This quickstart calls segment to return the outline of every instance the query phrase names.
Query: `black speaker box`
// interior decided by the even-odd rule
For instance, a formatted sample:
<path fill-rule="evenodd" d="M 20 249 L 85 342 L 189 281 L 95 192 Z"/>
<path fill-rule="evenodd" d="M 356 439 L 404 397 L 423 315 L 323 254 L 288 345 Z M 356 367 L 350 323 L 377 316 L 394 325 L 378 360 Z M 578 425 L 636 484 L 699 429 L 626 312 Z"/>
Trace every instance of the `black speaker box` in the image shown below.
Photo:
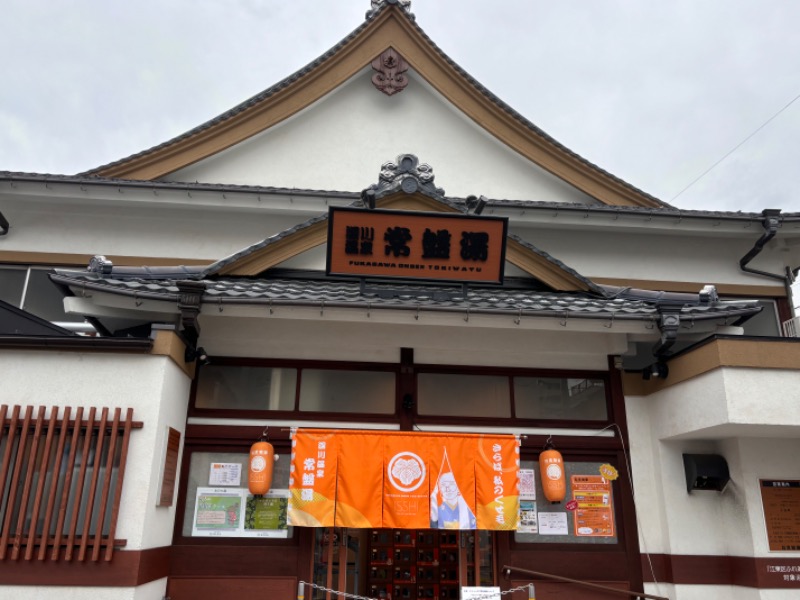
<path fill-rule="evenodd" d="M 705 490 L 712 491 L 722 491 L 730 480 L 728 465 L 724 457 L 714 454 L 683 454 L 683 458 L 688 492 Z"/>

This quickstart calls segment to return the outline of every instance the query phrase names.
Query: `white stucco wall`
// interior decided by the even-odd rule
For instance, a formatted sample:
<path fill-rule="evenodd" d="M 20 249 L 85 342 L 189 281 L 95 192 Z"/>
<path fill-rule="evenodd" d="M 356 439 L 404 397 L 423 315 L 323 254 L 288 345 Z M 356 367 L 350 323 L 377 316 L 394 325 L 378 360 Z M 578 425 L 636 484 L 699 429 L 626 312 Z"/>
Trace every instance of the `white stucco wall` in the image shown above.
<path fill-rule="evenodd" d="M 163 438 L 166 427 L 177 429 L 183 436 L 190 384 L 189 378 L 169 359 L 162 356 L 16 350 L 0 350 L 0 379 L 3 383 L 3 403 L 39 406 L 81 406 L 134 408 L 133 419 L 144 423 L 143 428 L 132 430 L 117 527 L 116 537 L 127 540 L 126 551 L 171 545 L 175 508 L 156 507 L 158 488 L 158 474 L 162 461 Z"/>
<path fill-rule="evenodd" d="M 33 586 L 1 586 L 0 591 L 0 597 L 15 600 L 45 600 L 57 595 L 59 600 L 162 600 L 165 596 L 167 579 L 165 578 L 135 587 L 92 587 L 58 586 L 57 588 Z"/>
<path fill-rule="evenodd" d="M 732 284 L 770 286 L 775 285 L 777 295 L 783 292 L 783 282 L 743 272 L 739 267 L 739 259 L 749 252 L 762 233 L 758 230 L 736 236 L 710 236 L 708 228 L 690 233 L 679 230 L 648 230 L 631 228 L 613 231 L 601 226 L 591 229 L 552 227 L 531 224 L 524 226 L 512 223 L 509 230 L 560 260 L 586 277 L 596 277 L 658 281 L 691 281 L 713 284 Z M 778 248 L 768 245 L 750 266 L 772 273 L 782 273 L 787 255 Z"/>
<path fill-rule="evenodd" d="M 366 69 L 337 89 L 293 117 L 225 151 L 170 174 L 163 180 L 267 185 L 308 189 L 358 191 L 377 181 L 380 164 L 410 152 L 433 167 L 436 183 L 450 196 L 485 195 L 494 198 L 587 203 L 589 197 L 538 167 L 497 140 L 461 113 L 411 71 L 407 88 L 399 94 L 387 96 L 375 89 L 371 81 L 372 69 Z"/>
<path fill-rule="evenodd" d="M 672 600 L 796 600 L 798 591 L 789 589 L 759 589 L 737 586 L 699 585 L 645 584 L 645 592 L 666 597 Z"/>
<path fill-rule="evenodd" d="M 799 372 L 793 371 L 724 368 L 713 371 L 645 397 L 627 397 L 626 404 L 630 435 L 630 446 L 641 550 L 643 554 L 699 555 L 792 558 L 800 557 L 800 552 L 770 553 L 758 479 L 800 479 L 800 411 L 798 407 Z M 730 481 L 724 492 L 704 491 L 687 492 L 682 458 L 683 454 L 719 454 L 725 458 L 730 472 Z M 759 590 L 735 587 L 677 585 L 673 586 L 649 586 L 648 590 L 657 594 L 671 588 L 670 598 L 689 600 L 704 598 L 738 598 L 781 599 L 795 598 L 797 592 L 789 590 Z"/>
<path fill-rule="evenodd" d="M 106 190 L 94 191 L 94 198 L 88 199 L 69 195 L 56 202 L 26 195 L 3 202 L 3 212 L 12 224 L 12 233 L 0 238 L 0 251 L 118 255 L 194 259 L 203 259 L 211 262 L 229 255 L 306 220 L 308 216 L 287 214 L 289 210 L 277 212 L 260 207 L 256 195 L 245 197 L 241 202 L 233 203 L 219 192 L 194 193 L 191 199 L 184 193 L 163 193 L 157 202 L 149 192 L 128 192 L 125 201 Z M 311 203 L 319 206 L 312 214 L 321 214 L 327 211 L 324 199 L 313 199 Z"/>

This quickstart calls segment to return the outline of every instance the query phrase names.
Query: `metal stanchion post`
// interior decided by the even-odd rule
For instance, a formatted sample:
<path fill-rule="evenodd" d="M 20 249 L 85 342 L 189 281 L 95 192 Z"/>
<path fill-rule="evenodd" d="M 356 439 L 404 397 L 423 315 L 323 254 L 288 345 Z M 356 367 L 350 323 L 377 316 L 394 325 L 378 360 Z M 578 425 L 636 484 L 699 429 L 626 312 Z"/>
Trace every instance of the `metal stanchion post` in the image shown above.
<path fill-rule="evenodd" d="M 298 600 L 304 600 L 304 582 L 300 581 L 298 584 L 297 599 Z"/>

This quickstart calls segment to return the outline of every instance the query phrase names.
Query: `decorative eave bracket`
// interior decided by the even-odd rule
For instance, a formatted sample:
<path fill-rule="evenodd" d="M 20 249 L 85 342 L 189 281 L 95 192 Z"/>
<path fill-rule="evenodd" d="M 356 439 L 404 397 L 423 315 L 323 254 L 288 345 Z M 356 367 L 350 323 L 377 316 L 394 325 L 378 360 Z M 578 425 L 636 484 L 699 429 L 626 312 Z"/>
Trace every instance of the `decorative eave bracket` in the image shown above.
<path fill-rule="evenodd" d="M 201 308 L 201 300 L 206 287 L 205 283 L 198 281 L 183 280 L 175 282 L 179 290 L 177 302 L 180 312 L 182 329 L 181 334 L 184 338 L 187 344 L 193 348 L 196 346 L 200 333 L 200 325 L 198 319 Z"/>

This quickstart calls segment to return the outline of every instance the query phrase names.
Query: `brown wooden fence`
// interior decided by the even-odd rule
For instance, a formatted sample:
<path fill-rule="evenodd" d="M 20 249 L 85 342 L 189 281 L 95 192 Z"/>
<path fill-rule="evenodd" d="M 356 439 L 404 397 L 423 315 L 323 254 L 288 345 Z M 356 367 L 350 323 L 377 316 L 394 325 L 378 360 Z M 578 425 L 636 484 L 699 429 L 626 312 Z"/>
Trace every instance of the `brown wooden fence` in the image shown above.
<path fill-rule="evenodd" d="M 0 547 L 0 560 L 46 560 L 87 561 L 111 560 L 114 548 L 126 544 L 115 536 L 131 429 L 142 427 L 142 423 L 132 421 L 133 409 L 127 409 L 124 418 L 120 407 L 112 410 L 80 407 L 76 409 L 52 407 L 46 419 L 46 407 L 26 407 L 1 405 L 0 410 Z"/>

